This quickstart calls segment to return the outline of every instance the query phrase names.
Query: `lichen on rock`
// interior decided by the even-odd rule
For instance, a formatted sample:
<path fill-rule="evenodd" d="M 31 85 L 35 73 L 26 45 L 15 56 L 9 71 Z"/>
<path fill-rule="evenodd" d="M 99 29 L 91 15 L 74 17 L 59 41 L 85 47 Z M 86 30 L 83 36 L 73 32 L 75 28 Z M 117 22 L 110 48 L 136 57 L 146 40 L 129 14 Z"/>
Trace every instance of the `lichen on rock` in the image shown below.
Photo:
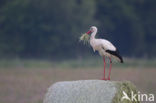
<path fill-rule="evenodd" d="M 140 103 L 140 101 L 138 99 L 138 92 L 135 86 L 135 84 L 134 86 L 131 82 L 127 81 L 123 81 L 125 82 L 117 82 L 116 85 L 117 91 L 112 101 L 112 103 Z M 130 99 L 131 100 L 125 99 L 122 100 L 123 95 L 124 97 L 123 90 L 125 92 Z M 136 101 L 131 99 L 132 97 L 132 92 L 135 94 L 137 94 L 136 97 L 137 100 Z"/>

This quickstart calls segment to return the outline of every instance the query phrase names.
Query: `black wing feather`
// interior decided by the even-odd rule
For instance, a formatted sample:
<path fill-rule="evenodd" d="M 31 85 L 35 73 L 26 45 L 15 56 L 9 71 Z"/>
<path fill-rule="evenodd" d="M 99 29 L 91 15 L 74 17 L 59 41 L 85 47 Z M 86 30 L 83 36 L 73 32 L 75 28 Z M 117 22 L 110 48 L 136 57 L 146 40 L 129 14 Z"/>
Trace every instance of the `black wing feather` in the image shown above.
<path fill-rule="evenodd" d="M 111 53 L 110 54 L 115 56 L 119 58 L 121 63 L 123 63 L 123 60 L 121 56 L 120 55 L 119 51 L 117 49 L 116 51 L 106 50 L 107 53 Z"/>

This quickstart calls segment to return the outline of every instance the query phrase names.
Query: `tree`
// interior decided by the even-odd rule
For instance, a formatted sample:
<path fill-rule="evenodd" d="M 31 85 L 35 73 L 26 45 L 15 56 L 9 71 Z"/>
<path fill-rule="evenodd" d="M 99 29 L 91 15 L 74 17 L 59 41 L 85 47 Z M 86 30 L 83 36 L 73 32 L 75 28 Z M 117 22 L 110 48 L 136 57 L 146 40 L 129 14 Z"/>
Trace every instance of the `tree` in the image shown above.
<path fill-rule="evenodd" d="M 145 1 L 143 0 L 139 1 L 133 0 L 122 0 L 118 1 L 108 0 L 100 0 L 98 1 L 97 2 L 97 15 L 99 16 L 95 17 L 100 21 L 100 28 L 104 28 L 106 30 L 101 32 L 111 33 L 109 34 L 111 35 L 104 35 L 109 37 L 107 38 L 111 38 L 114 43 L 117 44 L 117 48 L 118 46 L 122 52 L 123 50 L 123 54 L 128 55 L 142 56 L 145 54 L 149 55 L 152 50 L 155 50 L 153 46 L 151 47 L 153 47 L 151 51 L 147 51 L 147 47 L 152 46 L 147 42 L 151 42 L 152 38 L 151 38 L 147 40 L 148 36 L 154 34 L 152 37 L 155 37 L 155 31 L 156 32 L 154 28 L 156 23 L 155 22 L 155 15 L 154 11 L 155 7 L 154 5 L 156 4 L 154 0 Z M 151 26 L 150 27 L 150 28 L 147 27 Z"/>
<path fill-rule="evenodd" d="M 64 1 L 60 0 L 46 0 L 42 1 L 34 0 L 14 0 L 12 1 L 8 1 L 5 6 L 1 9 L 1 13 L 0 18 L 1 29 L 0 27 L 1 35 L 0 33 L 1 38 L 0 45 L 1 50 L 0 50 L 2 55 L 5 54 L 15 55 L 23 57 L 42 57 L 51 55 L 52 56 L 60 56 L 65 54 L 69 56 L 72 53 L 76 53 L 78 49 L 77 48 L 78 37 L 79 37 L 81 32 L 82 32 L 87 28 L 88 28 L 90 24 L 94 24 L 95 23 L 93 17 L 93 16 L 95 12 L 95 5 L 94 0 L 68 0 Z"/>

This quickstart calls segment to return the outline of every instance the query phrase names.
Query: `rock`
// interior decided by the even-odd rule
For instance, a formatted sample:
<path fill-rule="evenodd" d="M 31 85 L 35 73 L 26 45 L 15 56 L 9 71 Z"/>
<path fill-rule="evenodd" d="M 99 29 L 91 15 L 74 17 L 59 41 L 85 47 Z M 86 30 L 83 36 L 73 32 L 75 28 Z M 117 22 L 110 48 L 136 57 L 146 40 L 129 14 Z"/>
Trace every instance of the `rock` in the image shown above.
<path fill-rule="evenodd" d="M 129 82 L 110 81 L 98 80 L 80 80 L 78 81 L 70 81 L 58 82 L 51 86 L 50 87 L 48 90 L 48 91 L 45 96 L 43 103 L 128 103 L 126 102 L 121 102 L 121 97 L 123 96 L 122 91 L 123 90 L 127 92 L 131 92 L 127 90 L 133 90 L 136 92 L 135 86 Z M 132 102 L 127 102 L 130 103 L 134 103 Z M 136 103 L 140 103 L 138 102 L 133 102 Z"/>

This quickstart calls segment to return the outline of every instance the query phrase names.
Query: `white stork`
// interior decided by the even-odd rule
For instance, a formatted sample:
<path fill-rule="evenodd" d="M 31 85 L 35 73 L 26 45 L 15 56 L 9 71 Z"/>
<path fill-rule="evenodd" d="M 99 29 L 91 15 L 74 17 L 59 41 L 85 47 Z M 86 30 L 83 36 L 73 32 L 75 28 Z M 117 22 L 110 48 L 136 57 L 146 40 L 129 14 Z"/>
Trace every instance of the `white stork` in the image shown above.
<path fill-rule="evenodd" d="M 89 35 L 91 34 L 90 40 L 90 44 L 92 47 L 95 53 L 95 51 L 98 51 L 101 56 L 103 57 L 104 65 L 104 78 L 103 76 L 102 80 L 110 80 L 110 76 L 111 72 L 112 64 L 111 58 L 115 58 L 121 62 L 122 64 L 123 62 L 123 60 L 119 53 L 119 52 L 115 46 L 109 41 L 105 39 L 96 39 L 95 37 L 97 33 L 97 28 L 94 26 L 93 25 L 87 33 Z M 110 65 L 108 78 L 105 78 L 105 67 L 106 63 L 105 61 L 105 57 L 108 57 L 110 61 Z"/>

